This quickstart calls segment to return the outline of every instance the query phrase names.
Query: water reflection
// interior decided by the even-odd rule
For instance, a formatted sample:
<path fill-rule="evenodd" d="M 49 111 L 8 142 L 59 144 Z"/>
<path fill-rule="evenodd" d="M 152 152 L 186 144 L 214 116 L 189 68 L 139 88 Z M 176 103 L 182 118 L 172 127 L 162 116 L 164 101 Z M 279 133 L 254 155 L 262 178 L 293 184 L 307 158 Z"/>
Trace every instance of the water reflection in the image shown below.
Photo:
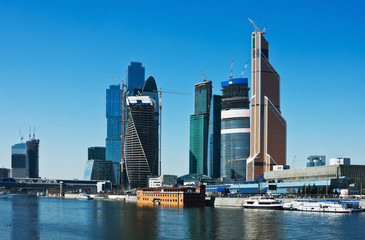
<path fill-rule="evenodd" d="M 249 239 L 283 239 L 283 220 L 282 211 L 276 210 L 249 209 L 245 209 L 243 212 L 243 216 L 245 220 L 245 224 L 244 226 L 245 232 L 245 236 Z"/>
<path fill-rule="evenodd" d="M 39 220 L 38 205 L 38 201 L 36 196 L 27 196 L 25 197 L 21 195 L 13 195 L 11 199 L 12 207 L 12 218 L 11 227 L 12 225 L 11 238 L 14 239 L 39 239 Z"/>

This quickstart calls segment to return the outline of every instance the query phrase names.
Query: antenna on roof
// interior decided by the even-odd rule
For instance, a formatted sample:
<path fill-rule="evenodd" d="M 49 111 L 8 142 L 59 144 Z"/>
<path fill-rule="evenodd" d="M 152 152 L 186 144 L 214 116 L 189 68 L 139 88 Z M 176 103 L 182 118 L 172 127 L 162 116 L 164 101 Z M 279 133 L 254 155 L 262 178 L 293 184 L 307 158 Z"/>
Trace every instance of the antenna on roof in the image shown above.
<path fill-rule="evenodd" d="M 34 125 L 33 132 L 33 139 L 35 139 L 35 127 Z"/>
<path fill-rule="evenodd" d="M 29 126 L 29 139 L 31 139 L 31 126 Z"/>
<path fill-rule="evenodd" d="M 232 75 L 233 68 L 234 58 L 232 58 L 231 69 L 229 76 L 229 79 L 232 79 L 233 76 Z"/>
<path fill-rule="evenodd" d="M 22 144 L 24 138 L 21 131 L 21 129 L 19 126 L 19 133 L 21 141 Z"/>

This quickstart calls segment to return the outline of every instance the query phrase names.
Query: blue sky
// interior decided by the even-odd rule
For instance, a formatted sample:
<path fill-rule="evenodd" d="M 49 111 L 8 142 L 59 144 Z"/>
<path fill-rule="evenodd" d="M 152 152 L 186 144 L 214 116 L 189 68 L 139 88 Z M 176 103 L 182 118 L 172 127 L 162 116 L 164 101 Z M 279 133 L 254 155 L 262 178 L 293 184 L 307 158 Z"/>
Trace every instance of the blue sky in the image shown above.
<path fill-rule="evenodd" d="M 188 172 L 189 142 L 189 116 L 193 113 L 194 101 L 194 84 L 202 80 L 200 70 L 212 81 L 215 95 L 220 93 L 220 82 L 228 79 L 232 57 L 235 61 L 233 75 L 239 75 L 250 56 L 250 38 L 253 27 L 247 17 L 267 28 L 266 38 L 270 44 L 270 61 L 281 76 L 281 109 L 288 125 L 288 142 L 287 161 L 291 166 L 296 155 L 294 167 L 304 167 L 306 156 L 313 154 L 325 154 L 327 158 L 344 156 L 351 158 L 353 164 L 365 164 L 363 153 L 365 130 L 365 109 L 363 101 L 365 54 L 363 25 L 365 18 L 363 13 L 364 5 L 362 1 L 294 1 L 264 1 L 259 5 L 255 5 L 255 1 L 152 1 L 4 1 L 0 1 L 0 113 L 0 167 L 10 167 L 11 145 L 20 141 L 19 126 L 27 137 L 29 124 L 36 127 L 36 136 L 41 140 L 40 151 L 40 176 L 50 178 L 82 178 L 87 156 L 87 148 L 91 146 L 104 146 L 106 134 L 105 101 L 105 88 L 116 83 L 109 74 L 125 79 L 125 70 L 130 61 L 141 61 L 146 69 L 146 78 L 151 75 L 155 77 L 158 87 L 167 90 L 193 94 L 189 96 L 169 94 L 163 95 L 162 173 L 182 175 Z M 243 77 L 250 78 L 249 66 Z"/>

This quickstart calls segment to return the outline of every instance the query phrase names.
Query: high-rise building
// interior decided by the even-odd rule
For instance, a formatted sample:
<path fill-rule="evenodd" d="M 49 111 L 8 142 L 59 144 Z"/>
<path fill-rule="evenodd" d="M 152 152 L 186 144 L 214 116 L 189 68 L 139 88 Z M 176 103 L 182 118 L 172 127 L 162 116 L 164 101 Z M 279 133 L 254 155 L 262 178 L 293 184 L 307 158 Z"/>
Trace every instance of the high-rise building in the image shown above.
<path fill-rule="evenodd" d="M 324 166 L 326 163 L 326 156 L 322 155 L 312 155 L 307 158 L 307 167 L 309 167 Z"/>
<path fill-rule="evenodd" d="M 9 178 L 10 176 L 10 169 L 4 168 L 0 168 L 0 178 Z"/>
<path fill-rule="evenodd" d="M 39 178 L 39 142 L 41 142 L 37 139 L 31 139 L 26 142 L 26 153 L 27 161 L 29 168 L 29 178 Z"/>
<path fill-rule="evenodd" d="M 106 159 L 106 148 L 104 147 L 89 147 L 88 150 L 88 160 L 92 160 L 92 159 L 96 160 L 101 160 L 105 161 Z"/>
<path fill-rule="evenodd" d="M 208 136 L 208 172 L 207 176 L 214 178 L 220 178 L 220 173 L 221 165 L 220 167 L 221 151 L 221 106 L 222 96 L 217 95 L 213 95 L 212 98 L 209 117 Z"/>
<path fill-rule="evenodd" d="M 190 140 L 189 163 L 189 174 L 202 174 L 207 175 L 208 171 L 207 161 L 208 141 L 208 130 L 209 116 L 212 94 L 212 81 L 204 81 L 195 85 L 195 102 L 194 115 L 190 115 Z"/>
<path fill-rule="evenodd" d="M 109 89 L 106 90 L 106 109 L 107 127 L 106 150 L 106 160 L 113 162 L 113 170 L 114 178 L 112 183 L 116 185 L 121 185 L 121 155 L 122 145 L 121 141 L 122 121 L 121 110 L 122 112 L 122 92 L 119 85 L 110 85 Z"/>
<path fill-rule="evenodd" d="M 126 78 L 127 86 L 128 90 L 132 90 L 140 88 L 143 84 L 145 80 L 145 69 L 146 68 L 142 67 L 142 63 L 138 62 L 131 62 L 126 71 Z M 131 94 L 134 95 L 136 94 Z"/>
<path fill-rule="evenodd" d="M 106 154 L 106 148 L 104 147 L 89 147 L 88 150 L 88 158 L 85 169 L 84 176 L 84 180 L 108 180 L 112 182 L 114 181 L 114 177 L 113 166 L 114 165 L 116 164 L 111 161 L 106 161 L 106 157 L 105 152 Z"/>
<path fill-rule="evenodd" d="M 248 94 L 249 90 L 247 78 L 233 78 L 229 80 L 221 83 L 222 89 L 221 119 L 222 123 L 221 130 L 221 177 L 223 178 L 244 181 L 246 180 L 246 161 L 250 154 L 250 123 L 249 102 L 249 98 Z"/>
<path fill-rule="evenodd" d="M 146 187 L 147 185 L 148 176 L 154 176 L 158 175 L 158 122 L 156 121 L 155 108 L 156 102 L 151 96 L 131 96 L 126 99 L 129 114 L 126 131 L 124 138 L 124 151 L 126 172 L 129 188 L 135 188 Z"/>
<path fill-rule="evenodd" d="M 247 180 L 251 181 L 256 179 L 262 175 L 264 171 L 271 171 L 273 165 L 286 165 L 286 120 L 281 116 L 280 103 L 280 76 L 272 66 L 269 61 L 269 45 L 267 41 L 263 36 L 264 33 L 260 31 L 256 28 L 252 35 L 252 80 L 251 89 L 252 87 L 250 126 L 251 130 L 250 145 L 250 156 L 247 162 Z"/>
<path fill-rule="evenodd" d="M 39 140 L 33 138 L 24 143 L 19 143 L 12 146 L 12 177 L 23 178 L 39 178 Z"/>
<path fill-rule="evenodd" d="M 12 177 L 16 177 L 23 178 L 29 177 L 29 172 L 27 171 L 26 152 L 26 143 L 19 143 L 14 145 L 11 147 L 11 151 L 12 155 L 11 158 L 12 164 L 11 162 L 12 172 Z"/>

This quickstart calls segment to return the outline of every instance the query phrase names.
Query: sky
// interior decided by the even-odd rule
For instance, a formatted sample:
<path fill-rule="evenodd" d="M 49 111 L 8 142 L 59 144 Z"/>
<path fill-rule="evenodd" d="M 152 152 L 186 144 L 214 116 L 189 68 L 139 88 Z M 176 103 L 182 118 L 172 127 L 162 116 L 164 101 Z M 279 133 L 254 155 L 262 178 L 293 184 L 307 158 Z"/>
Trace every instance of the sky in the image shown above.
<path fill-rule="evenodd" d="M 260 1 L 260 6 L 254 1 L 41 1 L 14 1 L 2 0 L 0 6 L 0 167 L 11 168 L 11 145 L 20 142 L 19 128 L 27 140 L 30 126 L 40 140 L 40 177 L 52 178 L 82 179 L 87 158 L 87 148 L 93 146 L 105 146 L 106 130 L 105 103 L 105 90 L 109 85 L 118 83 L 109 75 L 125 80 L 125 69 L 131 61 L 141 62 L 146 70 L 146 77 L 153 76 L 161 90 L 188 93 L 192 95 L 164 94 L 162 116 L 162 173 L 180 176 L 189 172 L 189 118 L 194 110 L 194 84 L 202 81 L 201 69 L 208 80 L 213 81 L 213 94 L 221 94 L 220 82 L 228 80 L 232 58 L 234 62 L 233 76 L 239 76 L 250 58 L 250 37 L 254 29 L 248 18 L 252 19 L 261 29 L 266 28 L 266 38 L 270 45 L 270 62 L 281 76 L 281 111 L 287 122 L 287 163 L 293 168 L 305 167 L 306 157 L 310 155 L 322 154 L 327 156 L 327 162 L 334 157 L 350 157 L 353 164 L 364 164 L 365 108 L 362 101 L 365 84 L 364 70 L 365 62 L 364 2 L 359 1 Z M 250 64 L 242 76 L 251 79 Z"/>

